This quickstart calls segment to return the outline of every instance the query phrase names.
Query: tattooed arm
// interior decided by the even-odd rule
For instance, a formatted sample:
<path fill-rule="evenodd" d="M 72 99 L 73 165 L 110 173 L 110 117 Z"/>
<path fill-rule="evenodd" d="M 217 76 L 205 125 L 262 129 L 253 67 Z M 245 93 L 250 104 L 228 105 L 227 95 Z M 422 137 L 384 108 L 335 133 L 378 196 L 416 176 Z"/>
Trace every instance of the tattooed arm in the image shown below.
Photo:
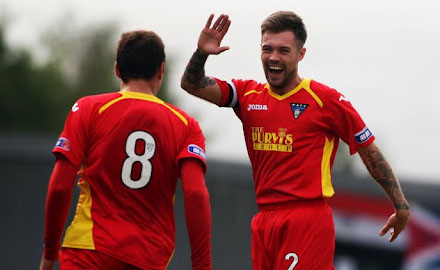
<path fill-rule="evenodd" d="M 409 205 L 403 193 L 398 180 L 379 148 L 373 143 L 368 146 L 358 150 L 359 154 L 371 175 L 384 190 L 392 202 L 395 209 L 395 211 L 388 220 L 386 225 L 381 229 L 380 234 L 382 236 L 387 233 L 388 230 L 392 228 L 391 235 L 389 239 L 390 242 L 394 241 L 400 233 L 400 232 L 404 230 L 410 216 Z"/>
<path fill-rule="evenodd" d="M 220 87 L 215 80 L 211 77 L 205 76 L 204 65 L 208 56 L 204 54 L 197 49 L 190 60 L 181 79 L 181 87 L 191 94 L 206 100 L 215 104 L 220 105 L 221 101 L 221 91 Z"/>
<path fill-rule="evenodd" d="M 216 104 L 220 106 L 221 100 L 221 91 L 219 86 L 215 80 L 211 77 L 206 76 L 204 68 L 206 60 L 210 54 L 219 54 L 230 48 L 226 46 L 221 47 L 220 45 L 223 38 L 227 32 L 231 22 L 228 16 L 223 14 L 219 16 L 212 26 L 211 25 L 214 15 L 211 14 L 199 37 L 197 50 L 193 55 L 190 60 L 181 79 L 181 87 L 190 93 L 201 98 Z"/>

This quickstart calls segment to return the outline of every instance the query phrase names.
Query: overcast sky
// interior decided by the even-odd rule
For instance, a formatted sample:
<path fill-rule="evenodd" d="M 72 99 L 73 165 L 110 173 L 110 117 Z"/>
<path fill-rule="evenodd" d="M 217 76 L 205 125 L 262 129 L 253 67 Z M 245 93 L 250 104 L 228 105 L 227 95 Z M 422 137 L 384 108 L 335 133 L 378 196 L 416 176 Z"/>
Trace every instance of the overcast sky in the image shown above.
<path fill-rule="evenodd" d="M 40 34 L 51 27 L 70 11 L 78 25 L 87 25 L 108 21 L 116 21 L 122 31 L 142 28 L 153 30 L 163 38 L 168 56 L 172 60 L 170 89 L 179 106 L 197 118 L 208 139 L 207 155 L 212 158 L 224 158 L 244 161 L 248 160 L 240 123 L 231 110 L 214 106 L 187 94 L 180 87 L 180 76 L 195 48 L 199 33 L 210 13 L 231 15 L 232 24 L 223 44 L 230 46 L 230 50 L 218 56 L 210 56 L 206 66 L 206 74 L 224 79 L 239 78 L 265 81 L 260 61 L 259 43 L 261 21 L 271 13 L 278 10 L 292 10 L 302 17 L 308 30 L 307 53 L 299 68 L 300 76 L 314 79 L 335 88 L 349 98 L 376 137 L 377 144 L 381 147 L 398 176 L 406 180 L 425 181 L 440 183 L 440 144 L 440 93 L 438 85 L 440 68 L 440 0 L 380 0 L 360 1 L 352 0 L 250 1 L 231 0 L 215 1 L 190 0 L 184 1 L 151 1 L 129 0 L 123 1 L 45 0 L 41 1 L 21 0 L 0 0 L 0 10 L 6 10 L 10 18 L 7 37 L 12 44 L 36 47 Z M 367 173 L 356 154 L 354 158 L 360 173 Z"/>

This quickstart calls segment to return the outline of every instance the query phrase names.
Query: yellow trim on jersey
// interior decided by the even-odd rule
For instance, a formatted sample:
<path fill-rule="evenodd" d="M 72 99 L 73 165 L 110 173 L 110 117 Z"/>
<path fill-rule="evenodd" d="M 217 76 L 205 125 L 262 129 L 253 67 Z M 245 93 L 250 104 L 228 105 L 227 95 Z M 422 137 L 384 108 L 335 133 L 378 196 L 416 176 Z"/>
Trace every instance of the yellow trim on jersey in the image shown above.
<path fill-rule="evenodd" d="M 310 87 L 310 85 L 311 79 L 304 78 L 300 83 L 298 86 L 297 86 L 292 90 L 288 92 L 283 95 L 280 95 L 274 92 L 270 89 L 270 85 L 267 83 L 265 87 L 266 88 L 267 88 L 270 95 L 280 101 L 285 99 L 293 95 L 303 89 L 309 93 L 315 100 L 322 109 L 323 105 L 323 104 L 320 98 L 314 92 Z"/>
<path fill-rule="evenodd" d="M 130 98 L 135 99 L 139 99 L 148 101 L 163 105 L 176 115 L 185 125 L 188 125 L 188 121 L 183 115 L 173 108 L 160 99 L 152 95 L 136 92 L 125 91 L 121 91 L 119 92 L 122 96 L 112 100 L 103 105 L 99 110 L 99 114 L 100 114 L 112 105 L 117 102 L 121 100 Z"/>
<path fill-rule="evenodd" d="M 243 95 L 246 96 L 253 93 L 260 94 L 264 91 L 251 90 L 247 92 Z"/>
<path fill-rule="evenodd" d="M 91 217 L 92 198 L 91 195 L 90 186 L 84 179 L 78 183 L 78 185 L 81 191 L 77 205 L 75 216 L 70 226 L 67 228 L 63 242 L 63 247 L 77 248 L 94 250 L 95 248 L 93 237 L 93 221 Z"/>
<path fill-rule="evenodd" d="M 322 191 L 323 197 L 332 197 L 334 193 L 334 191 L 331 180 L 331 170 L 330 161 L 334 146 L 334 141 L 335 137 L 334 137 L 330 140 L 329 141 L 327 137 L 325 137 L 325 142 L 321 164 L 321 177 Z"/>
<path fill-rule="evenodd" d="M 267 83 L 265 87 L 266 88 L 267 88 L 270 95 L 276 99 L 281 101 L 289 97 L 298 92 L 304 87 L 305 87 L 306 79 L 303 79 L 299 85 L 298 85 L 292 90 L 282 95 L 280 95 L 272 91 L 269 84 Z"/>
<path fill-rule="evenodd" d="M 175 252 L 175 248 L 174 248 L 172 253 L 169 259 L 165 268 L 166 270 L 169 266 L 169 265 L 171 262 L 173 258 Z"/>
<path fill-rule="evenodd" d="M 304 88 L 315 100 L 322 109 L 323 105 L 323 104 L 321 100 L 314 92 L 311 88 L 310 85 L 311 79 L 305 79 L 302 81 L 306 81 L 306 84 Z"/>
<path fill-rule="evenodd" d="M 120 97 L 115 99 L 114 99 L 110 101 L 104 105 L 99 109 L 99 114 L 100 114 L 112 105 L 117 102 L 121 100 L 127 98 L 123 96 Z"/>

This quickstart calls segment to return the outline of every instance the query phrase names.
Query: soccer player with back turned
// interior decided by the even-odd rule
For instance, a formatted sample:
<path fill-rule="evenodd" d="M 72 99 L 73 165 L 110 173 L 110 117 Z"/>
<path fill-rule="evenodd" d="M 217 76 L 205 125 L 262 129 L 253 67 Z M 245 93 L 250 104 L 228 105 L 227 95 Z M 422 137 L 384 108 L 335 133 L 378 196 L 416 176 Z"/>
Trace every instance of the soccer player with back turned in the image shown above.
<path fill-rule="evenodd" d="M 210 16 L 199 37 L 197 50 L 190 59 L 181 81 L 182 87 L 190 93 L 222 107 L 231 107 L 242 122 L 248 154 L 252 165 L 257 203 L 260 211 L 254 217 L 251 224 L 252 236 L 252 262 L 254 270 L 334 270 L 333 262 L 335 241 L 332 213 L 326 199 L 334 194 L 331 179 L 331 170 L 340 138 L 349 145 L 351 154 L 359 153 L 369 172 L 385 191 L 394 205 L 395 211 L 380 232 L 381 236 L 391 229 L 390 241 L 394 240 L 405 227 L 409 217 L 409 205 L 403 194 L 396 176 L 374 141 L 375 138 L 351 104 L 342 94 L 327 86 L 314 80 L 300 77 L 298 73 L 298 64 L 304 57 L 306 50 L 304 46 L 307 35 L 302 19 L 292 12 L 280 10 L 264 20 L 261 26 L 261 59 L 267 83 L 236 79 L 225 81 L 205 75 L 204 65 L 209 55 L 222 53 L 230 47 L 220 45 L 231 23 L 228 15 L 222 15 L 212 24 L 214 15 Z"/>
<path fill-rule="evenodd" d="M 118 44 L 115 68 L 116 74 L 121 80 L 121 87 L 119 92 L 83 97 L 75 103 L 67 118 L 64 128 L 53 151 L 57 159 L 49 183 L 46 206 L 44 241 L 44 251 L 40 266 L 41 270 L 51 270 L 58 258 L 62 233 L 68 212 L 73 188 L 78 170 L 80 177 L 78 184 L 81 190 L 75 216 L 65 234 L 60 255 L 60 269 L 135 269 L 162 270 L 166 268 L 173 254 L 175 245 L 174 197 L 178 177 L 182 178 L 186 220 L 191 246 L 193 269 L 211 269 L 211 218 L 209 197 L 204 180 L 206 165 L 204 150 L 204 137 L 196 121 L 180 109 L 161 100 L 155 96 L 161 87 L 164 73 L 165 55 L 163 41 L 152 31 L 133 31 L 122 34 Z"/>

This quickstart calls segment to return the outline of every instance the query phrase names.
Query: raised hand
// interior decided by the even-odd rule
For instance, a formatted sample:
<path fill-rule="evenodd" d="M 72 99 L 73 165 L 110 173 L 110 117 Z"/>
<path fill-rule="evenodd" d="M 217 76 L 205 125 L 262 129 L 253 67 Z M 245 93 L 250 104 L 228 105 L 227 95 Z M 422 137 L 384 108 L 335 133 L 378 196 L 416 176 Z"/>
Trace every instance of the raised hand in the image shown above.
<path fill-rule="evenodd" d="M 221 14 L 217 19 L 211 27 L 211 24 L 215 14 L 211 14 L 208 19 L 208 20 L 199 37 L 198 44 L 198 50 L 203 54 L 207 55 L 212 54 L 216 55 L 222 53 L 230 48 L 227 46 L 220 46 L 222 40 L 227 32 L 231 22 L 229 19 L 228 15 Z"/>

